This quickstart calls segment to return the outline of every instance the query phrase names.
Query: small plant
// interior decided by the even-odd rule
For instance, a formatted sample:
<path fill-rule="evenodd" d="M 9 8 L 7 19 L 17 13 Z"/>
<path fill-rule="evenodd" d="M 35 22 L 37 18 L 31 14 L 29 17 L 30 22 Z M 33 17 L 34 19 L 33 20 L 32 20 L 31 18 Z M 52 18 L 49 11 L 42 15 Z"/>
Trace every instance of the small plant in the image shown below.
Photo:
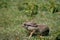
<path fill-rule="evenodd" d="M 57 5 L 55 0 L 50 1 L 52 0 L 50 0 L 49 3 L 50 3 L 49 8 L 48 10 L 52 13 L 58 12 L 58 5 Z"/>
<path fill-rule="evenodd" d="M 9 5 L 7 0 L 1 0 L 0 3 L 0 8 L 8 8 Z"/>
<path fill-rule="evenodd" d="M 38 12 L 38 5 L 30 3 L 23 3 L 22 5 L 17 8 L 20 10 L 24 10 L 24 14 L 31 17 L 36 15 Z"/>
<path fill-rule="evenodd" d="M 25 12 L 27 13 L 24 13 L 28 16 L 32 16 L 31 17 L 36 15 L 38 12 L 38 6 L 34 4 L 28 4 L 28 6 L 27 4 L 28 8 Z"/>

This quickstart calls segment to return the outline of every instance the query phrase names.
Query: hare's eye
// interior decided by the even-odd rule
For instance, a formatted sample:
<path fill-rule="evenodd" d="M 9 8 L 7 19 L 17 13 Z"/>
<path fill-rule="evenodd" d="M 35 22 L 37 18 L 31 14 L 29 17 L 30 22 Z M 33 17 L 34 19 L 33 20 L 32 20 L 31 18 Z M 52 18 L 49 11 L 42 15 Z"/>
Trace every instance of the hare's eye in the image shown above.
<path fill-rule="evenodd" d="M 26 24 L 23 25 L 26 26 Z"/>

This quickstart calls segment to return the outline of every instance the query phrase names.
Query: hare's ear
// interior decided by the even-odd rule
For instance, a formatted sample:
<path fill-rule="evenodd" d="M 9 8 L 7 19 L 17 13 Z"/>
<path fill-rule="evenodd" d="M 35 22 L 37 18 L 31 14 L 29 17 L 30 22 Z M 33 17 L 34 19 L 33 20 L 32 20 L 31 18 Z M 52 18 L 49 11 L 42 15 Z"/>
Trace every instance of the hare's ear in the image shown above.
<path fill-rule="evenodd" d="M 34 23 L 33 26 L 36 27 L 38 26 L 37 23 Z"/>
<path fill-rule="evenodd" d="M 37 23 L 33 22 L 32 23 L 33 25 L 37 25 Z"/>
<path fill-rule="evenodd" d="M 35 26 L 37 23 L 34 23 Z"/>
<path fill-rule="evenodd" d="M 36 25 L 33 26 L 38 27 L 37 23 Z"/>

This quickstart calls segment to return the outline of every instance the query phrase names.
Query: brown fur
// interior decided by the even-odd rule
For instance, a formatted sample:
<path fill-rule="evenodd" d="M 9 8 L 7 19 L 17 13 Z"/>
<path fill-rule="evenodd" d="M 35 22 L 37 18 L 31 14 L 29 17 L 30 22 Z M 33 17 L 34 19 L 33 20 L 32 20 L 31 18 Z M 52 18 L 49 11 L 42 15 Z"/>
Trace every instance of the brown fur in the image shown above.
<path fill-rule="evenodd" d="M 31 36 L 34 34 L 38 34 L 42 36 L 45 36 L 49 34 L 49 27 L 47 25 L 41 24 L 43 25 L 39 24 L 39 25 L 35 23 L 31 22 L 26 22 L 25 24 L 24 22 L 24 26 L 28 31 L 32 32 L 31 33 L 30 37 Z M 33 31 L 34 30 L 36 31 Z"/>

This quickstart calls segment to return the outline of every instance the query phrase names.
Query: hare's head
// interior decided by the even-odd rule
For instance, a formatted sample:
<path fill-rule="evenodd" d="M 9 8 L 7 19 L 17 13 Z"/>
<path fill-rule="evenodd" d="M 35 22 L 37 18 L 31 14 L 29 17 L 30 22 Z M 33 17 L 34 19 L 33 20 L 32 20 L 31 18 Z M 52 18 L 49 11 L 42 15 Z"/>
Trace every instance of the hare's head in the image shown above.
<path fill-rule="evenodd" d="M 37 26 L 37 24 L 32 22 L 27 22 L 23 24 L 23 27 L 29 30 L 30 29 L 35 29 Z"/>

